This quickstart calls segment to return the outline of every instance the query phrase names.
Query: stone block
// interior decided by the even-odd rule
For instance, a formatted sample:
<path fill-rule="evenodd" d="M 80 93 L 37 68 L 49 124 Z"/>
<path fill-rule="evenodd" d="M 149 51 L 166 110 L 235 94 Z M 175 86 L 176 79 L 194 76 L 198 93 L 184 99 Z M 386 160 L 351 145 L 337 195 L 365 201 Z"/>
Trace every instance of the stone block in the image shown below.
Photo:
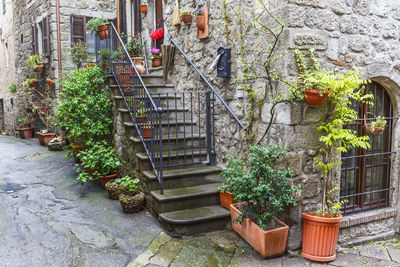
<path fill-rule="evenodd" d="M 339 25 L 340 27 L 340 31 L 345 34 L 357 34 L 359 31 L 359 20 L 357 16 L 343 16 L 340 21 Z"/>
<path fill-rule="evenodd" d="M 396 24 L 392 22 L 388 22 L 383 25 L 383 29 L 382 34 L 383 38 L 388 39 L 397 39 L 398 37 L 398 28 Z"/>
<path fill-rule="evenodd" d="M 387 260 L 389 261 L 391 260 L 389 256 L 385 247 L 379 245 L 371 244 L 372 245 L 367 245 L 359 248 L 359 250 L 358 250 L 361 256 L 371 257 L 383 260 Z"/>
<path fill-rule="evenodd" d="M 353 0 L 353 4 L 352 9 L 353 7 L 353 12 L 360 15 L 365 16 L 369 15 L 370 9 L 370 1 L 368 0 Z"/>
<path fill-rule="evenodd" d="M 308 6 L 320 8 L 326 8 L 327 6 L 327 1 L 325 0 L 289 0 L 289 3 L 291 3 L 302 6 Z"/>
<path fill-rule="evenodd" d="M 313 48 L 316 50 L 326 50 L 327 48 L 328 38 L 327 40 L 326 32 L 320 31 L 322 32 L 312 31 L 299 31 L 295 33 L 293 33 L 293 43 L 295 47 L 298 46 L 302 48 L 303 49 Z"/>
<path fill-rule="evenodd" d="M 348 0 L 331 0 L 333 1 L 328 1 L 330 2 L 331 10 L 337 14 L 340 15 L 346 14 L 350 14 L 352 12 L 351 7 Z"/>

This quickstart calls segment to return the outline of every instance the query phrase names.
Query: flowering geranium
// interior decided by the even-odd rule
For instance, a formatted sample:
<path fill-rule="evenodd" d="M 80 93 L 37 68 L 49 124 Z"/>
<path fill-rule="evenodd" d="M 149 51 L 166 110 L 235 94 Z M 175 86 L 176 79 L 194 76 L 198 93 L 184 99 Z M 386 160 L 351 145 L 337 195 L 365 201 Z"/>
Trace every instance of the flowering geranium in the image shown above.
<path fill-rule="evenodd" d="M 126 44 L 126 48 L 128 51 L 132 56 L 133 57 L 141 57 L 143 53 L 144 42 L 143 38 L 140 33 L 139 33 L 134 36 L 132 36 L 131 40 L 127 43 Z"/>
<path fill-rule="evenodd" d="M 160 29 L 157 29 L 152 32 L 151 37 L 152 39 L 157 40 L 158 40 L 164 37 L 164 31 L 161 27 Z"/>
<path fill-rule="evenodd" d="M 162 53 L 160 49 L 154 48 L 152 48 L 150 52 L 151 52 L 150 60 L 151 59 L 162 57 Z"/>

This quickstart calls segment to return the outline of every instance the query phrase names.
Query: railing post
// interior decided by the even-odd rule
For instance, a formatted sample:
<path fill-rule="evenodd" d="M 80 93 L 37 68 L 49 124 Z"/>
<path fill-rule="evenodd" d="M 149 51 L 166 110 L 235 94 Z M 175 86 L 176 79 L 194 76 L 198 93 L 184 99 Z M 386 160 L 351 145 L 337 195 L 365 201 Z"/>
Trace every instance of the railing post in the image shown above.
<path fill-rule="evenodd" d="M 212 144 L 211 125 L 211 106 L 210 91 L 208 91 L 205 93 L 206 99 L 206 142 L 207 156 L 207 160 L 210 164 L 212 161 Z"/>
<path fill-rule="evenodd" d="M 163 194 L 163 152 L 162 131 L 162 115 L 163 111 L 162 107 L 158 107 L 157 110 L 157 111 L 159 118 L 159 147 L 160 150 L 159 155 L 160 159 L 159 161 L 160 165 L 159 169 L 160 187 L 160 193 Z"/>

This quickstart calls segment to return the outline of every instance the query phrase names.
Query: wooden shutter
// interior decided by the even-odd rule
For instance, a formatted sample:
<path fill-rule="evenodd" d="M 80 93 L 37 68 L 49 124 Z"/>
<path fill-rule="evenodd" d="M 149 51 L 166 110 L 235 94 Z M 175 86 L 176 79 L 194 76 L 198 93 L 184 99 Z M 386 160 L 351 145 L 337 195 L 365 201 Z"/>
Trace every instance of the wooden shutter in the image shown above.
<path fill-rule="evenodd" d="M 140 0 L 134 0 L 133 3 L 133 20 L 134 34 L 140 33 L 142 30 L 141 16 L 140 7 Z"/>
<path fill-rule="evenodd" d="M 157 29 L 164 28 L 163 9 L 163 5 L 162 0 L 155 0 L 155 11 L 156 23 L 156 27 Z M 160 49 L 161 49 L 161 45 L 163 44 L 163 39 L 165 38 L 162 38 L 156 41 L 156 47 Z"/>
<path fill-rule="evenodd" d="M 81 16 L 71 15 L 71 26 L 70 24 L 71 32 L 71 43 L 77 42 L 79 40 L 86 43 L 86 18 L 85 16 Z"/>
<path fill-rule="evenodd" d="M 51 52 L 50 41 L 50 19 L 49 17 L 45 17 L 42 21 L 42 36 L 43 50 L 43 54 L 45 57 L 49 57 Z"/>
<path fill-rule="evenodd" d="M 118 13 L 119 11 L 118 22 L 118 30 L 120 34 L 123 33 L 126 35 L 127 33 L 127 24 L 126 7 L 126 1 L 124 0 L 119 0 Z"/>
<path fill-rule="evenodd" d="M 32 24 L 31 26 L 32 32 L 32 54 L 38 54 L 38 35 L 37 37 L 38 30 L 36 24 Z"/>

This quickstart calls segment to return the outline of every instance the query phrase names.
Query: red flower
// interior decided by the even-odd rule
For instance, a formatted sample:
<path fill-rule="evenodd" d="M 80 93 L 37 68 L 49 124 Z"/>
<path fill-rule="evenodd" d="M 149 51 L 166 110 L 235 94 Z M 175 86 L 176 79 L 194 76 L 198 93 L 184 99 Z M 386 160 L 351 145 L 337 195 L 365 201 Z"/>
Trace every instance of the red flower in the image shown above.
<path fill-rule="evenodd" d="M 164 31 L 161 27 L 161 29 L 155 30 L 152 32 L 151 37 L 153 39 L 158 40 L 164 37 Z"/>

